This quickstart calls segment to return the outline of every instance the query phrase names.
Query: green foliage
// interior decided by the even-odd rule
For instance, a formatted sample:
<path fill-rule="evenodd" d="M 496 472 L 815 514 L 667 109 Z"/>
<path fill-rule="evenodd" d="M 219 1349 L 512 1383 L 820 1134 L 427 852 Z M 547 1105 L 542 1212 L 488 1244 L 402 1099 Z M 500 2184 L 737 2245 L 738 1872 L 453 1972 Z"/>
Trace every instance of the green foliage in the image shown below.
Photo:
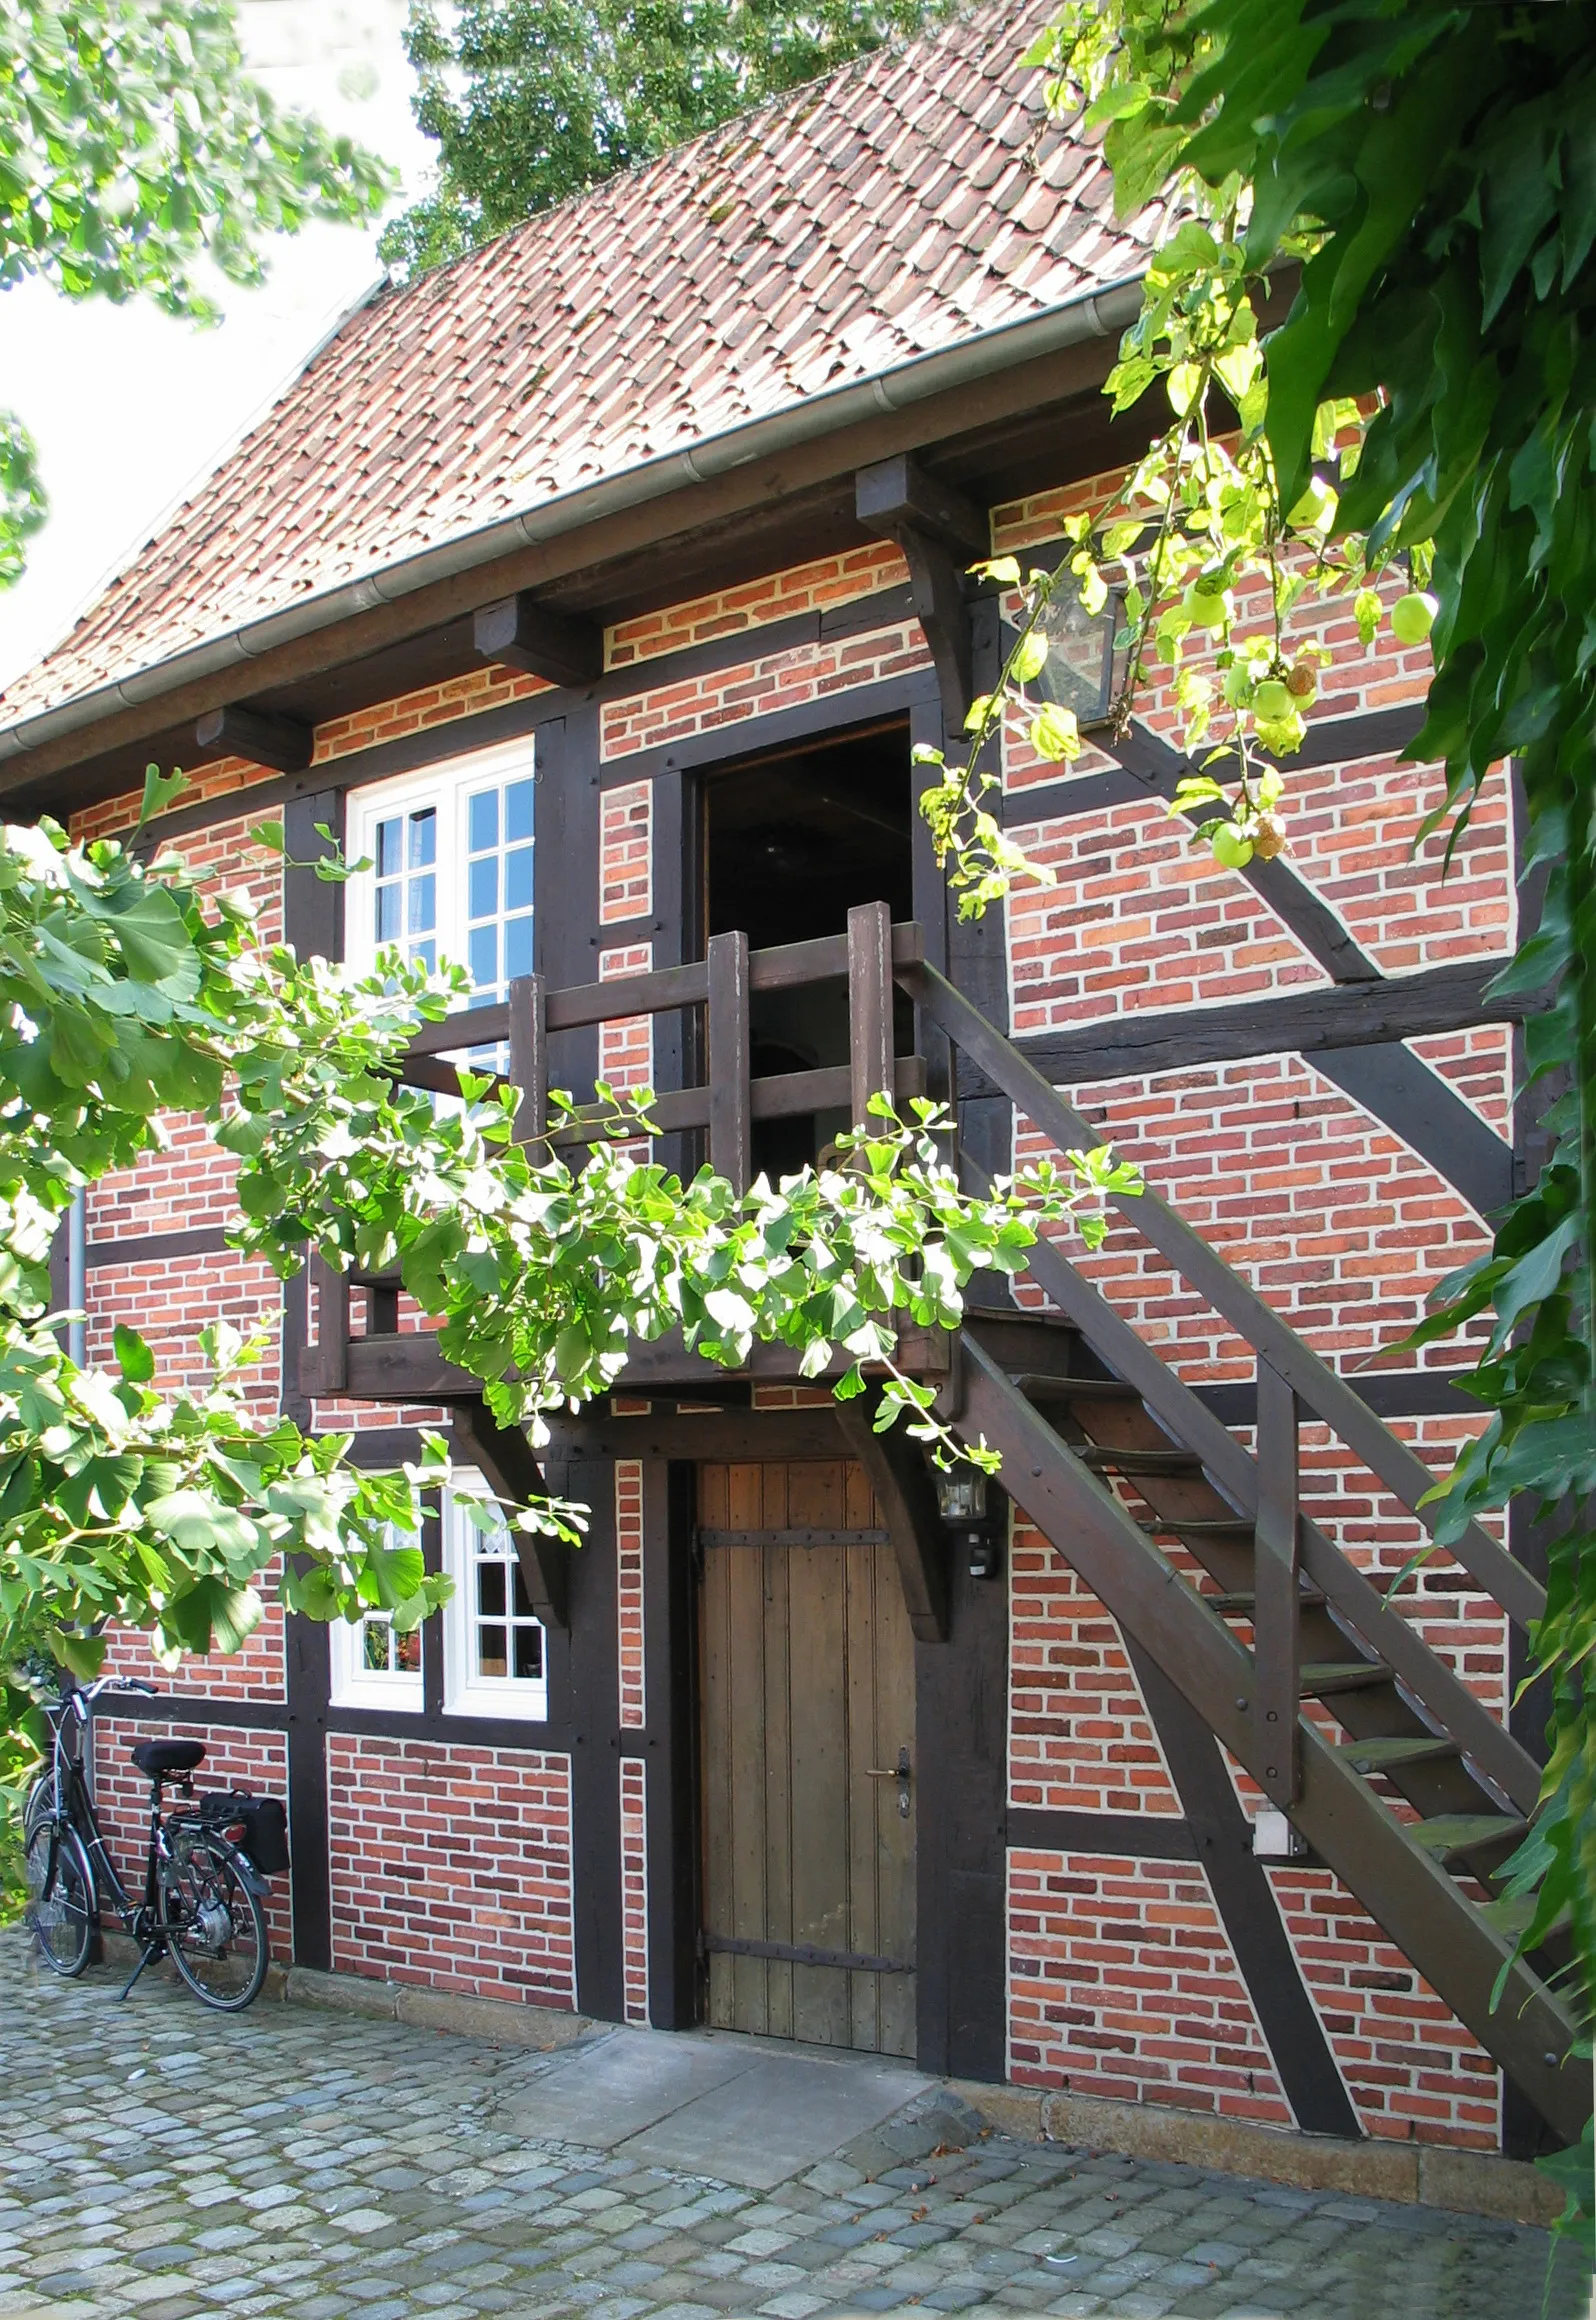
<path fill-rule="evenodd" d="M 394 182 L 391 171 L 345 138 L 331 136 L 304 115 L 283 112 L 265 90 L 244 75 L 232 8 L 225 0 L 163 0 L 159 9 L 135 0 L 0 0 L 0 290 L 35 276 L 69 298 L 147 296 L 173 314 L 213 320 L 215 308 L 197 286 L 194 267 L 202 255 L 237 284 L 261 279 L 260 237 L 297 230 L 312 218 L 358 221 L 376 213 Z M 22 570 L 22 542 L 45 514 L 27 437 L 15 420 L 0 414 L 0 586 Z"/>
<path fill-rule="evenodd" d="M 1021 1270 L 1040 1219 L 1076 1216 L 1089 1239 L 1100 1234 L 1102 1196 L 1136 1186 L 1106 1151 L 1076 1155 L 970 1200 L 937 1154 L 947 1123 L 928 1105 L 905 1127 L 882 1098 L 870 1129 L 844 1141 L 840 1166 L 738 1193 L 706 1169 L 688 1185 L 620 1149 L 646 1120 L 646 1099 L 607 1099 L 613 1133 L 578 1172 L 554 1151 L 513 1142 L 514 1092 L 473 1080 L 451 1107 L 397 1084 L 397 1062 L 420 1025 L 443 1017 L 468 989 L 458 969 L 430 973 L 389 952 L 365 975 L 258 942 L 249 897 L 205 890 L 171 857 L 145 868 L 116 842 L 74 849 L 52 824 L 0 830 L 0 1681 L 7 1687 L 0 1747 L 0 1830 L 19 1801 L 33 1749 L 27 1712 L 42 1668 L 94 1672 L 107 1620 L 145 1627 L 163 1658 L 240 1646 L 260 1617 L 259 1574 L 280 1557 L 284 1601 L 324 1620 L 379 1607 L 410 1628 L 442 1601 L 447 1582 L 425 1575 L 416 1535 L 422 1498 L 450 1479 L 446 1450 L 428 1439 L 420 1462 L 387 1472 L 349 1466 L 347 1437 L 309 1437 L 250 1398 L 252 1346 L 222 1327 L 203 1336 L 209 1379 L 196 1390 L 163 1391 L 151 1349 L 133 1327 L 116 1328 L 113 1371 L 72 1363 L 48 1307 L 50 1243 L 68 1205 L 91 1182 L 164 1146 L 163 1112 L 199 1115 L 238 1158 L 236 1244 L 289 1275 L 315 1247 L 334 1265 L 397 1267 L 422 1309 L 439 1320 L 441 1350 L 481 1378 L 497 1416 L 542 1434 L 547 1411 L 579 1404 L 614 1381 L 632 1335 L 650 1339 L 677 1325 L 709 1361 L 741 1367 L 755 1336 L 791 1346 L 814 1376 L 841 1346 L 853 1359 L 840 1391 L 857 1391 L 865 1362 L 887 1370 L 890 1405 L 944 1461 L 957 1453 L 922 1389 L 896 1371 L 896 1322 L 954 1326 L 973 1269 Z M 519 1526 L 578 1542 L 585 1510 L 554 1497 L 505 1512 Z M 557 1098 L 554 1139 L 578 1136 L 572 1105 Z M 174 794 L 152 770 L 147 807 Z"/>
<path fill-rule="evenodd" d="M 956 0 L 822 0 L 798 10 L 780 0 L 471 0 L 444 14 L 429 0 L 415 0 L 405 42 L 418 78 L 416 121 L 440 146 L 437 187 L 385 228 L 380 255 L 398 274 L 420 273 L 626 168 L 645 162 L 765 98 L 798 86 L 883 43 L 951 13 Z"/>
<path fill-rule="evenodd" d="M 1523 1948 L 1566 1930 L 1585 2006 L 1596 2005 L 1596 1195 L 1596 197 L 1596 14 L 1582 7 L 1460 6 L 1439 0 L 1073 0 L 1033 54 L 1059 107 L 1081 106 L 1103 136 L 1122 213 L 1165 194 L 1172 220 L 1109 388 L 1119 410 L 1158 388 L 1175 416 L 1104 520 L 1077 526 L 1068 566 L 1089 606 L 1113 581 L 1126 592 L 1124 718 L 1154 659 L 1173 665 L 1187 749 L 1206 752 L 1178 804 L 1217 809 L 1207 834 L 1217 859 L 1236 866 L 1285 842 L 1287 784 L 1255 752 L 1290 758 L 1316 690 L 1312 655 L 1287 644 L 1287 621 L 1306 597 L 1343 596 L 1369 646 L 1395 590 L 1378 575 L 1400 558 L 1407 576 L 1390 616 L 1397 643 L 1433 649 L 1428 719 L 1410 754 L 1446 764 L 1446 801 L 1431 821 L 1462 826 L 1483 783 L 1511 757 L 1528 801 L 1529 851 L 1550 880 L 1540 922 L 1497 988 L 1557 987 L 1557 1004 L 1526 1031 L 1531 1080 L 1545 1085 L 1555 1150 L 1539 1184 L 1505 1216 L 1493 1253 L 1443 1284 L 1422 1341 L 1489 1309 L 1496 1327 L 1470 1385 L 1494 1416 L 1443 1487 L 1442 1539 L 1515 1498 L 1555 1515 L 1546 1615 L 1530 1640 L 1555 1696 L 1551 1757 L 1536 1825 L 1509 1869 L 1511 1922 Z M 977 706 L 975 751 L 935 794 L 939 845 L 971 858 L 976 906 L 1009 875 L 983 852 L 978 754 L 1025 674 L 1013 654 L 999 694 Z M 1255 318 L 1283 283 L 1290 311 L 1265 339 Z M 1590 2233 L 1588 2150 L 1579 2200 L 1566 2229 Z M 1050 588 L 1032 575 L 1024 622 L 1042 620 Z M 1262 600 L 1262 633 L 1247 636 L 1241 607 Z M 1187 667 L 1188 638 L 1203 647 L 1212 667 Z"/>

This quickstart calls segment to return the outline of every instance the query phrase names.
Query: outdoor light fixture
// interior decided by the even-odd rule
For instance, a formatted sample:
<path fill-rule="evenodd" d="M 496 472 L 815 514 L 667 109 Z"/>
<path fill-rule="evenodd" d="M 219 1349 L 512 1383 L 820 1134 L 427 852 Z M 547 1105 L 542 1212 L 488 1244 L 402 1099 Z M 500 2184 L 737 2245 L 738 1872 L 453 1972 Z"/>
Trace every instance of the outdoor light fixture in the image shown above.
<path fill-rule="evenodd" d="M 1066 583 L 1044 609 L 1038 626 L 1050 645 L 1047 661 L 1029 689 L 1037 700 L 1072 710 L 1082 730 L 1107 721 L 1113 702 L 1117 677 L 1115 640 L 1123 619 L 1123 598 L 1113 592 L 1098 615 L 1088 614 L 1072 586 Z M 1004 651 L 1011 649 L 1016 630 L 1005 626 Z"/>
<path fill-rule="evenodd" d="M 951 1536 L 962 1543 L 971 1577 L 986 1579 L 997 1577 L 1002 1566 L 996 1519 L 989 1509 L 987 1477 L 977 1469 L 964 1469 L 937 1473 L 935 1478 L 939 1516 Z"/>

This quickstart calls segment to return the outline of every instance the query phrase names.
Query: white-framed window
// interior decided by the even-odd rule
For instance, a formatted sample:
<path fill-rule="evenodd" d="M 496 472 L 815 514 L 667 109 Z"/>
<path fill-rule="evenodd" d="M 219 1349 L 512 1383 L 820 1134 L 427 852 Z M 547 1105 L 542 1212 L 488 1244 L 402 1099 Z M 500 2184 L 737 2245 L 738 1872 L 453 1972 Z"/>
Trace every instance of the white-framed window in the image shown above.
<path fill-rule="evenodd" d="M 418 1714 L 424 1707 L 421 1629 L 397 1633 L 387 1612 L 373 1611 L 356 1623 L 339 1618 L 330 1623 L 331 1701 L 334 1706 L 372 1707 Z"/>
<path fill-rule="evenodd" d="M 443 1510 L 444 1564 L 455 1588 L 443 1612 L 445 1712 L 544 1721 L 547 1717 L 546 1637 L 542 1624 L 534 1615 L 511 1532 L 495 1509 L 475 1503 L 486 1522 L 474 1519 L 464 1498 L 446 1492 Z"/>
<path fill-rule="evenodd" d="M 535 831 L 535 748 L 531 737 L 353 792 L 349 801 L 348 854 L 372 865 L 349 882 L 345 949 L 352 964 L 367 966 L 378 948 L 393 944 L 429 966 L 444 957 L 465 965 L 472 978 L 474 1003 L 488 1005 L 505 997 L 510 980 L 533 971 L 533 903 Z"/>

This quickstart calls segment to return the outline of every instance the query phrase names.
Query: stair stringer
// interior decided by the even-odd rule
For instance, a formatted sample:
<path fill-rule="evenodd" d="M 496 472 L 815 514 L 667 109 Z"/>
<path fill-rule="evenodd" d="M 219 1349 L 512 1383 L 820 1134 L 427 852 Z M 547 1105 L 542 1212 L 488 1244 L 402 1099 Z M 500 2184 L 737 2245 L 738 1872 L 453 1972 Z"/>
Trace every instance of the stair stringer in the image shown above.
<path fill-rule="evenodd" d="M 1579 2029 L 1553 1992 L 1524 1964 L 1443 1869 L 1412 1840 L 1365 1780 L 1342 1761 L 1307 1718 L 1298 1716 L 1303 1780 L 1290 1817 L 1305 1839 L 1549 2123 L 1570 2141 L 1577 2140 L 1591 2105 L 1588 2075 L 1567 2062 Z M 1000 1451 L 1004 1488 L 1254 1778 L 1262 1778 L 1268 1744 L 1253 1717 L 1255 1660 L 1104 1486 L 1072 1453 L 967 1330 L 964 1334 L 965 1396 L 960 1430 Z M 1501 2003 L 1490 2001 L 1500 1978 Z"/>
<path fill-rule="evenodd" d="M 1310 1517 L 1301 1517 L 1302 1574 L 1324 1593 L 1328 1607 L 1343 1629 L 1386 1665 L 1437 1730 L 1453 1738 L 1489 1788 L 1524 1815 L 1532 1814 L 1540 1794 L 1540 1770 L 1532 1757 L 1470 1688 L 1463 1683 Z M 1110 1371 L 1133 1389 L 1170 1439 L 1200 1458 L 1211 1482 L 1240 1515 L 1255 1519 L 1258 1505 L 1257 1467 L 1253 1456 L 1051 1241 L 1042 1236 L 1028 1253 L 1027 1273 Z"/>

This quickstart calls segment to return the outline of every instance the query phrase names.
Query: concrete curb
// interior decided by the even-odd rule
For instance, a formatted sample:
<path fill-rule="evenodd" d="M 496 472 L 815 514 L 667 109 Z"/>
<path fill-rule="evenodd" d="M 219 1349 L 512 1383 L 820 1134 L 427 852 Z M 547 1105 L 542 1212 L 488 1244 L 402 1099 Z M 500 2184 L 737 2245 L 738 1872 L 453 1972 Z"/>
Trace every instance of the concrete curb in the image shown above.
<path fill-rule="evenodd" d="M 1052 2141 L 1260 2178 L 1304 2189 L 1326 2189 L 1402 2203 L 1414 2203 L 1543 2227 L 1560 2215 L 1564 2201 L 1554 2185 L 1532 2165 L 1494 2155 L 1424 2144 L 1368 2140 L 1352 2143 L 1205 2115 L 1049 2091 L 954 2081 L 949 2089 L 982 2113 L 996 2129 L 1019 2139 Z"/>
<path fill-rule="evenodd" d="M 533 2050 L 551 2051 L 573 2044 L 597 2026 L 586 2017 L 545 2008 L 294 1966 L 280 1975 L 280 1989 L 265 1992 L 289 2003 L 312 2005 Z"/>

